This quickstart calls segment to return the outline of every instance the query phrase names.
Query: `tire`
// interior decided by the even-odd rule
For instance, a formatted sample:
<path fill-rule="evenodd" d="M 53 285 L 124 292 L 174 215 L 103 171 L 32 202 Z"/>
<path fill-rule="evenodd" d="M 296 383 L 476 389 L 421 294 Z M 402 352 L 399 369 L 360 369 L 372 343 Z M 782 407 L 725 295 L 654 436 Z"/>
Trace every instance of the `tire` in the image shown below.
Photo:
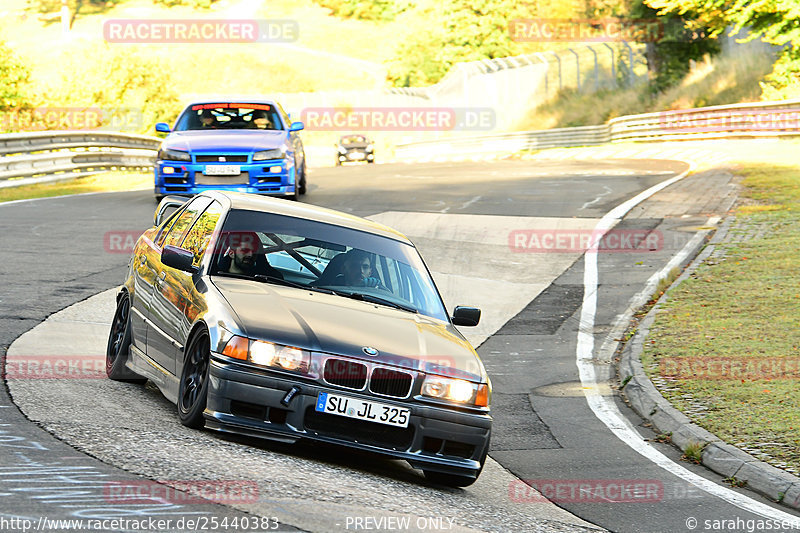
<path fill-rule="evenodd" d="M 202 429 L 205 424 L 203 413 L 206 407 L 208 387 L 208 378 L 210 353 L 209 334 L 204 328 L 194 335 L 189 343 L 179 385 L 178 398 L 178 413 L 181 423 L 185 426 L 196 429 Z"/>
<path fill-rule="evenodd" d="M 148 380 L 136 374 L 125 366 L 129 355 L 131 340 L 130 311 L 131 307 L 129 295 L 125 294 L 119 299 L 109 335 L 106 354 L 106 373 L 109 378 L 116 381 L 139 383 L 144 383 Z"/>
<path fill-rule="evenodd" d="M 299 181 L 299 195 L 305 195 L 307 191 L 306 165 L 304 160 L 302 167 L 302 172 L 301 177 Z"/>
<path fill-rule="evenodd" d="M 337 156 L 336 165 L 337 166 L 341 166 L 341 162 L 338 158 Z"/>

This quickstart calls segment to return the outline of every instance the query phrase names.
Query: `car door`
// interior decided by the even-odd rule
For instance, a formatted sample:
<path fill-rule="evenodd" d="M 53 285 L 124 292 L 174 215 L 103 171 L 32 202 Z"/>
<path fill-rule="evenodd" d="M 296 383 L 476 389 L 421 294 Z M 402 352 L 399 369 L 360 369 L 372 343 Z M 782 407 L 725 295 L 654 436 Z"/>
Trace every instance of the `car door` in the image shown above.
<path fill-rule="evenodd" d="M 152 291 L 150 313 L 148 317 L 149 325 L 146 342 L 148 356 L 167 371 L 174 375 L 176 370 L 175 361 L 178 351 L 183 348 L 184 339 L 179 336 L 180 327 L 175 318 L 175 310 L 185 306 L 184 290 L 182 285 L 183 277 L 191 275 L 166 266 L 160 262 L 160 255 L 165 245 L 179 246 L 189 231 L 194 221 L 212 200 L 208 197 L 198 196 L 187 205 L 174 222 L 159 248 L 153 249 L 158 257 L 154 263 L 155 277 Z"/>
<path fill-rule="evenodd" d="M 138 242 L 131 259 L 132 263 L 133 286 L 131 306 L 131 317 L 132 343 L 143 352 L 147 351 L 146 341 L 153 289 L 158 272 L 158 265 L 160 261 L 160 247 L 170 228 L 177 218 L 177 213 L 163 221 L 153 239 L 143 238 Z"/>
<path fill-rule="evenodd" d="M 208 251 L 209 244 L 215 231 L 217 231 L 223 211 L 222 205 L 214 200 L 197 219 L 181 243 L 181 248 L 191 251 L 194 257 L 192 265 L 199 270 L 194 274 L 178 271 L 171 278 L 173 285 L 169 290 L 178 294 L 179 305 L 169 305 L 167 308 L 170 315 L 170 322 L 177 330 L 177 338 L 184 344 L 197 317 L 205 314 L 207 307 L 206 295 L 207 287 L 201 280 L 203 274 L 200 270 L 205 255 L 212 252 Z M 183 350 L 178 349 L 176 353 L 176 375 L 180 375 L 183 364 Z"/>

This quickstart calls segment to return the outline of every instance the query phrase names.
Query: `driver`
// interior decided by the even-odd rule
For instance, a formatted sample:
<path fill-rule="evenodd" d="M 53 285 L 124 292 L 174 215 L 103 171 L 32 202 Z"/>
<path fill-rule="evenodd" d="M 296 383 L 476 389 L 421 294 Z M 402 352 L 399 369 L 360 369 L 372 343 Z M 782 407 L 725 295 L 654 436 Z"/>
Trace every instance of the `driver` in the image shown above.
<path fill-rule="evenodd" d="M 208 128 L 215 128 L 217 124 L 216 117 L 212 113 L 210 109 L 203 109 L 200 116 L 201 127 L 205 129 Z"/>
<path fill-rule="evenodd" d="M 362 250 L 353 249 L 348 251 L 342 267 L 342 273 L 336 276 L 337 285 L 371 287 L 382 288 L 382 284 L 379 278 L 373 276 L 373 266 L 370 254 Z"/>
<path fill-rule="evenodd" d="M 230 259 L 230 264 L 227 269 L 228 273 L 252 276 L 258 274 L 283 279 L 283 275 L 276 269 L 269 264 L 264 253 L 261 240 L 255 232 L 232 232 L 229 237 L 229 246 L 226 256 Z"/>

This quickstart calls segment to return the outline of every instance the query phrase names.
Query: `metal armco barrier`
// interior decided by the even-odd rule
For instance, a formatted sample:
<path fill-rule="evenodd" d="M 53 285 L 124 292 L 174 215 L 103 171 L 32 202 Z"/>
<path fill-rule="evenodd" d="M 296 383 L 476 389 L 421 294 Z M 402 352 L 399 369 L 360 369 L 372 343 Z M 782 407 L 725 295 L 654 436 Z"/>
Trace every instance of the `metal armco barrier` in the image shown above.
<path fill-rule="evenodd" d="M 592 146 L 612 142 L 653 142 L 739 138 L 774 138 L 800 136 L 800 99 L 772 102 L 739 104 L 650 113 L 618 117 L 603 125 L 464 137 L 401 144 L 396 147 L 395 154 L 396 159 L 432 156 L 494 153 L 498 154 L 511 153 L 523 150 L 533 150 L 560 147 Z"/>
<path fill-rule="evenodd" d="M 152 169 L 161 139 L 142 135 L 108 132 L 58 131 L 45 131 L 41 132 L 0 134 L 0 188 L 67 180 L 115 169 Z"/>

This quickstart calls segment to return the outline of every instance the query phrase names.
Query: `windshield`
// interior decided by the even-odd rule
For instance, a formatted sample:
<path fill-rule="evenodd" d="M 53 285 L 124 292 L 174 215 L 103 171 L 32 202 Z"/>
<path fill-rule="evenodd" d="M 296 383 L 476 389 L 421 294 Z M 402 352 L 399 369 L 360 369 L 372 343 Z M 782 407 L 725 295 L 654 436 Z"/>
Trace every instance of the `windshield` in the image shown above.
<path fill-rule="evenodd" d="M 314 290 L 330 291 L 345 297 L 357 297 L 371 303 L 379 303 L 419 313 L 442 320 L 447 320 L 447 313 L 425 265 L 414 247 L 391 239 L 342 227 L 290 217 L 248 210 L 233 210 L 227 217 L 222 229 L 210 271 L 212 275 L 228 275 L 280 282 Z"/>
<path fill-rule="evenodd" d="M 174 131 L 221 129 L 272 130 L 282 130 L 283 126 L 277 109 L 273 106 L 268 104 L 248 103 L 210 103 L 192 105 L 185 110 L 178 121 Z"/>

